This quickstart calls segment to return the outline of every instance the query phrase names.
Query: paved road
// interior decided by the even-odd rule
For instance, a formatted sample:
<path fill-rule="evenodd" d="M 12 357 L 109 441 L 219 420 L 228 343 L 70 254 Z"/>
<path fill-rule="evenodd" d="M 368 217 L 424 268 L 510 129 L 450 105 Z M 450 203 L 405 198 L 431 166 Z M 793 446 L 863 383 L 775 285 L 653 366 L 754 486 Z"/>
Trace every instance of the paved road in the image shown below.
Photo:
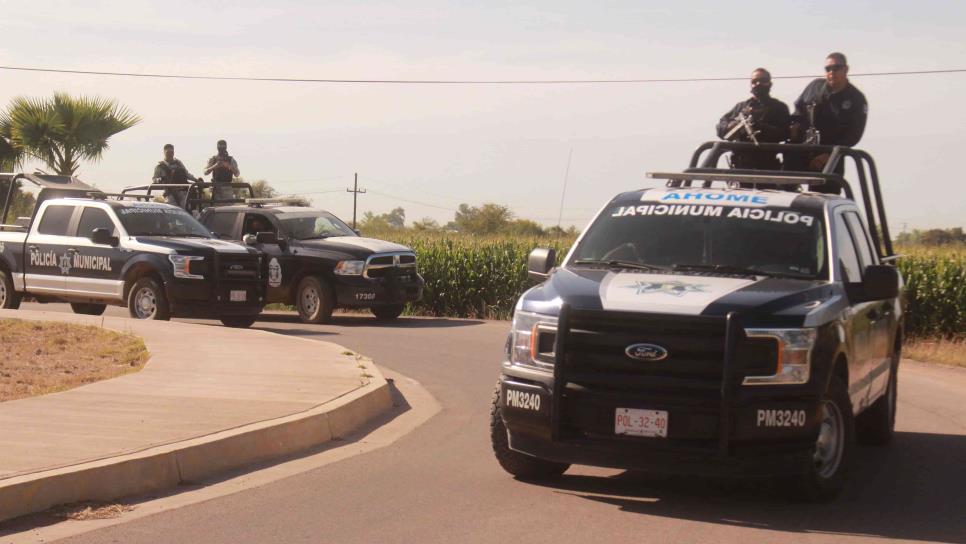
<path fill-rule="evenodd" d="M 930 541 L 966 544 L 966 371 L 907 363 L 901 369 L 898 433 L 893 444 L 885 449 L 859 448 L 853 481 L 839 501 L 825 505 L 791 503 L 769 486 L 717 481 L 649 478 L 620 471 L 575 467 L 553 484 L 538 485 L 514 481 L 499 468 L 489 451 L 487 413 L 508 324 L 461 320 L 408 319 L 381 327 L 368 317 L 339 317 L 333 325 L 307 326 L 288 316 L 275 316 L 256 325 L 264 330 L 340 343 L 374 358 L 377 363 L 419 380 L 444 406 L 437 417 L 393 445 L 269 485 L 81 535 L 67 542 L 421 542 L 777 542 Z"/>

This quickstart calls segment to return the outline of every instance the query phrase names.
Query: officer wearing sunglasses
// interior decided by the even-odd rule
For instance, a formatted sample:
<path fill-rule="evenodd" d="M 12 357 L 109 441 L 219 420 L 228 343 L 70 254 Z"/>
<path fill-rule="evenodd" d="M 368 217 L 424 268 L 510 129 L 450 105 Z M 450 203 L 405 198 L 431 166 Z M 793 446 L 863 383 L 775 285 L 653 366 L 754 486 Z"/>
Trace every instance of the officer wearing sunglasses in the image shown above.
<path fill-rule="evenodd" d="M 845 55 L 834 51 L 825 58 L 825 77 L 812 80 L 796 101 L 791 130 L 792 141 L 802 142 L 806 131 L 812 124 L 814 115 L 814 126 L 819 132 L 819 144 L 854 146 L 860 141 L 865 128 L 868 111 L 867 101 L 863 93 L 848 81 L 849 68 Z M 808 169 L 821 171 L 828 159 L 828 154 L 822 154 L 808 159 Z M 813 106 L 814 114 L 809 113 L 809 105 Z"/>

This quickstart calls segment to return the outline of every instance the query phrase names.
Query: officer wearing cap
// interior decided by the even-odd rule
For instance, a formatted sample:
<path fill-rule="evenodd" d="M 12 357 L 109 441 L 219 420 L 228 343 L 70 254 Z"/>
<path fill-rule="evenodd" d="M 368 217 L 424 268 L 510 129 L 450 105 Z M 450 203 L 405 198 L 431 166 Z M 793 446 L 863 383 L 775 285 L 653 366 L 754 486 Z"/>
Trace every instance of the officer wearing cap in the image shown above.
<path fill-rule="evenodd" d="M 217 143 L 217 154 L 209 159 L 205 170 L 205 174 L 212 174 L 211 180 L 213 185 L 213 197 L 217 200 L 233 199 L 233 192 L 230 186 L 226 185 L 231 183 L 235 177 L 240 176 L 240 173 L 237 161 L 227 153 L 227 144 L 225 140 L 219 140 Z"/>
<path fill-rule="evenodd" d="M 849 68 L 845 54 L 834 52 L 827 55 L 825 62 L 825 77 L 812 80 L 796 101 L 791 130 L 793 141 L 800 142 L 804 140 L 806 131 L 810 126 L 818 130 L 820 145 L 833 145 L 854 146 L 860 141 L 865 129 L 868 112 L 868 105 L 864 94 L 849 81 L 848 76 Z M 812 170 L 822 170 L 830 156 L 826 153 L 809 158 L 808 168 Z"/>
<path fill-rule="evenodd" d="M 771 74 L 764 68 L 757 68 L 751 73 L 750 88 L 752 97 L 738 103 L 728 112 L 721 117 L 716 128 L 719 137 L 737 141 L 752 141 L 745 129 L 734 130 L 739 126 L 739 116 L 744 115 L 749 121 L 757 142 L 776 143 L 788 140 L 790 115 L 788 105 L 770 96 L 772 85 Z M 777 170 L 782 167 L 774 152 L 752 151 L 733 154 L 731 159 L 733 168 L 743 168 Z"/>

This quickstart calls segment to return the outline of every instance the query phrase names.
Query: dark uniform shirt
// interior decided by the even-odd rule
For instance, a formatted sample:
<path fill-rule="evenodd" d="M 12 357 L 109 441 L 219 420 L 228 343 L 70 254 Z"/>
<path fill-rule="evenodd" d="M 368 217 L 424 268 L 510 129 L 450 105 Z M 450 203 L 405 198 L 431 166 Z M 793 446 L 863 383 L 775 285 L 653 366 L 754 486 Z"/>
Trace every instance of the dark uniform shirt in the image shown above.
<path fill-rule="evenodd" d="M 187 171 L 185 166 L 180 160 L 175 158 L 170 161 L 163 160 L 158 163 L 155 168 L 152 180 L 156 183 L 187 183 L 189 179 L 193 181 L 197 179 Z"/>
<path fill-rule="evenodd" d="M 738 103 L 728 112 L 722 116 L 717 125 L 717 134 L 722 139 L 732 128 L 731 123 L 738 118 L 739 113 L 743 111 L 750 116 L 753 128 L 757 132 L 756 138 L 759 142 L 776 143 L 782 142 L 788 139 L 790 119 L 789 109 L 786 104 L 774 98 L 768 96 L 761 99 L 753 97 Z M 747 153 L 733 154 L 732 162 L 735 168 L 769 169 L 779 169 L 781 165 L 773 152 L 756 151 Z M 731 138 L 735 141 L 751 141 L 744 130 L 740 130 Z"/>
<path fill-rule="evenodd" d="M 237 161 L 231 156 L 227 155 L 216 155 L 211 157 L 208 162 L 206 170 L 221 161 L 228 163 L 231 167 L 227 168 L 215 168 L 211 171 L 212 177 L 211 179 L 213 183 L 231 183 L 235 177 L 240 175 Z"/>
<path fill-rule="evenodd" d="M 812 81 L 804 90 L 801 95 L 795 102 L 795 112 L 793 120 L 801 125 L 802 133 L 811 125 L 807 106 L 812 103 L 816 104 L 814 112 L 815 120 L 815 128 L 820 132 L 820 144 L 825 145 L 837 145 L 854 146 L 859 142 L 864 132 L 868 111 L 867 101 L 863 93 L 850 83 L 841 91 L 833 93 L 824 79 L 819 78 Z"/>

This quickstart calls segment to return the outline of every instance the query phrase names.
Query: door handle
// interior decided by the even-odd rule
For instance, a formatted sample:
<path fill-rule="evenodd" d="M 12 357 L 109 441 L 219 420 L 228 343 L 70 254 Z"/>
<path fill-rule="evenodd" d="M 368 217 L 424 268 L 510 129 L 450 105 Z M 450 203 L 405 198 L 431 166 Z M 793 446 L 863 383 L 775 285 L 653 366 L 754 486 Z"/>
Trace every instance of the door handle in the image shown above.
<path fill-rule="evenodd" d="M 67 251 L 67 253 L 77 253 L 77 249 L 75 248 L 68 248 Z"/>
<path fill-rule="evenodd" d="M 38 246 L 34 245 L 31 245 L 27 246 L 27 249 L 31 251 L 35 251 L 38 250 Z"/>

